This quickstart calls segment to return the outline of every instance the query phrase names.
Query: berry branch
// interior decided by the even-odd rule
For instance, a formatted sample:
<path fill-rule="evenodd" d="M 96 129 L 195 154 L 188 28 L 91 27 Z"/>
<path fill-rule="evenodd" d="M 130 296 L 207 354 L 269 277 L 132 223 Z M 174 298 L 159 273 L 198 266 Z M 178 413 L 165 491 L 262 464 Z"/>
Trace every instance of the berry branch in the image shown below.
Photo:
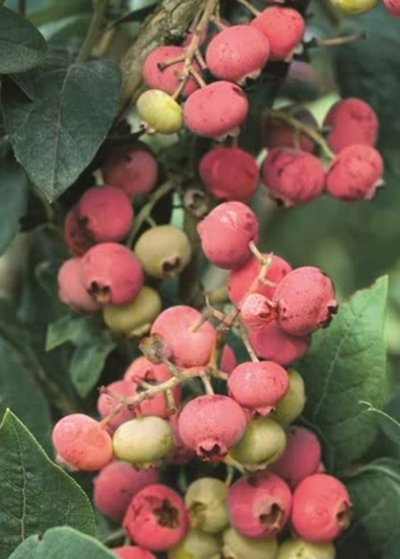
<path fill-rule="evenodd" d="M 99 38 L 103 27 L 106 21 L 106 14 L 109 2 L 109 0 L 92 0 L 93 8 L 93 16 L 85 39 L 76 59 L 76 63 L 83 62 L 87 60 L 90 56 L 94 46 Z"/>
<path fill-rule="evenodd" d="M 261 12 L 252 5 L 249 1 L 245 0 L 235 0 L 249 11 L 255 16 L 257 17 Z"/>

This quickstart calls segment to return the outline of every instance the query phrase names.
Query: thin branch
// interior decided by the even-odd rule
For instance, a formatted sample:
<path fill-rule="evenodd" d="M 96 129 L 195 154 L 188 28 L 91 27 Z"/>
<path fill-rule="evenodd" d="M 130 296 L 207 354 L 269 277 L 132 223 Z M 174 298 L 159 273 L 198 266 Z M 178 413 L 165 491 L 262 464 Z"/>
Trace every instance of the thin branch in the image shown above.
<path fill-rule="evenodd" d="M 86 37 L 76 59 L 77 63 L 86 61 L 90 56 L 95 45 L 100 36 L 101 32 L 106 20 L 106 14 L 109 0 L 93 0 L 93 15 Z"/>

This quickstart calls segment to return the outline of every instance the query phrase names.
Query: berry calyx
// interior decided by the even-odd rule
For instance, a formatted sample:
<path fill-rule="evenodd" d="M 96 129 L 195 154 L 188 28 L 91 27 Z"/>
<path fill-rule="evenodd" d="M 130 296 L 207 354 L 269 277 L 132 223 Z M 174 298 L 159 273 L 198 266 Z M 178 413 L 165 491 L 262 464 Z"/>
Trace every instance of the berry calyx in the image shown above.
<path fill-rule="evenodd" d="M 136 107 L 139 115 L 146 126 L 152 131 L 167 135 L 176 133 L 182 126 L 183 122 L 182 109 L 178 103 L 169 95 L 163 91 L 158 89 L 151 89 L 141 94 L 137 101 Z"/>
<path fill-rule="evenodd" d="M 76 209 L 69 211 L 66 216 L 64 224 L 64 239 L 68 249 L 73 256 L 83 256 L 95 243 L 93 238 L 89 237 L 86 232 L 79 223 Z"/>
<path fill-rule="evenodd" d="M 225 528 L 229 522 L 226 506 L 227 492 L 227 487 L 224 482 L 216 478 L 205 477 L 192 482 L 187 489 L 184 499 L 187 510 L 189 515 L 191 526 L 208 533 L 214 534 L 219 532 Z"/>

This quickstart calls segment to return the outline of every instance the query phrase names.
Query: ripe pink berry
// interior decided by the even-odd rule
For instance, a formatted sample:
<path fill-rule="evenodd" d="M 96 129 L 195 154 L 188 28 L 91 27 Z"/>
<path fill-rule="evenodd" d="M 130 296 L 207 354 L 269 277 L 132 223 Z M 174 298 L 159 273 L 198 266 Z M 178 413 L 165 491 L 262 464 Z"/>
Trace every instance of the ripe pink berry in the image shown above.
<path fill-rule="evenodd" d="M 270 149 L 277 147 L 283 147 L 294 148 L 298 147 L 303 151 L 311 153 L 314 151 L 315 145 L 314 141 L 309 138 L 306 134 L 302 133 L 299 135 L 293 127 L 279 119 L 275 119 L 269 115 L 262 118 L 262 142 L 264 147 Z M 310 111 L 306 107 L 296 105 L 282 108 L 281 110 L 291 116 L 299 120 L 314 130 L 318 130 L 318 123 Z M 296 145 L 298 141 L 299 146 Z"/>
<path fill-rule="evenodd" d="M 206 60 L 208 68 L 213 75 L 219 79 L 235 82 L 243 84 L 247 78 L 254 79 L 258 78 L 268 59 L 270 50 L 269 46 L 269 42 L 265 35 L 255 28 L 248 25 L 234 25 L 223 30 L 214 37 L 209 44 L 206 51 Z"/>
<path fill-rule="evenodd" d="M 331 163 L 326 175 L 326 190 L 332 196 L 347 201 L 355 201 L 364 199 L 371 200 L 374 196 L 377 188 L 383 184 L 382 177 L 384 168 L 384 164 L 381 156 L 377 150 L 367 145 L 353 145 L 344 149 L 338 153 Z"/>
<path fill-rule="evenodd" d="M 346 487 L 337 479 L 327 474 L 314 474 L 303 480 L 297 487 L 293 496 L 293 507 L 291 521 L 294 529 L 301 538 L 314 543 L 327 543 L 332 541 L 344 530 L 349 526 L 351 513 L 351 502 Z"/>
<path fill-rule="evenodd" d="M 282 365 L 286 365 L 302 357 L 308 348 L 311 340 L 309 336 L 293 336 L 283 330 L 277 321 L 253 328 L 250 328 L 248 334 L 251 345 L 254 351 L 259 358 L 270 360 Z"/>
<path fill-rule="evenodd" d="M 211 138 L 219 138 L 237 135 L 241 126 L 247 115 L 248 109 L 248 102 L 246 96 L 238 85 L 225 81 L 217 81 L 202 88 L 193 93 L 186 101 L 184 107 L 184 121 L 189 130 L 196 135 Z"/>
<path fill-rule="evenodd" d="M 115 398 L 110 394 L 104 392 L 100 394 L 97 403 L 97 409 L 99 413 L 103 418 L 110 414 L 119 404 L 119 400 Z M 134 396 L 136 393 L 135 387 L 132 383 L 122 380 L 109 384 L 106 388 L 113 394 L 128 398 Z M 135 416 L 135 410 L 134 410 L 127 407 L 122 411 L 108 423 L 109 430 L 113 433 L 118 427 Z"/>
<path fill-rule="evenodd" d="M 278 304 L 278 320 L 281 327 L 286 332 L 294 336 L 305 336 L 321 328 L 329 326 L 333 315 L 337 312 L 338 304 L 335 298 L 334 286 L 330 278 L 318 268 L 312 267 L 300 267 L 291 272 L 279 283 L 272 300 Z"/>
<path fill-rule="evenodd" d="M 183 539 L 189 527 L 188 515 L 182 499 L 175 491 L 164 485 L 154 484 L 143 489 L 134 496 L 127 510 L 123 523 L 124 529 L 128 536 L 139 545 L 151 551 L 159 552 L 168 550 Z"/>
<path fill-rule="evenodd" d="M 267 471 L 262 471 L 248 477 L 242 477 L 231 486 L 228 491 L 228 513 L 232 527 L 242 535 L 251 538 L 273 538 L 283 529 L 289 517 L 292 503 L 292 498 L 290 490 L 286 483 L 278 476 Z"/>
<path fill-rule="evenodd" d="M 295 149 L 289 148 L 273 148 L 268 154 L 263 163 L 262 168 L 262 179 L 272 198 L 282 202 L 285 207 L 289 207 L 298 204 L 304 203 L 315 199 L 322 194 L 324 188 L 325 178 L 325 172 L 320 160 L 312 154 Z"/>
<path fill-rule="evenodd" d="M 156 469 L 138 470 L 134 469 L 131 465 L 125 462 L 113 461 L 100 471 L 98 475 L 94 480 L 94 503 L 98 510 L 115 522 L 121 523 L 124 517 L 126 511 L 134 495 L 146 486 L 157 483 L 159 477 Z"/>
<path fill-rule="evenodd" d="M 220 366 L 221 371 L 230 374 L 234 370 L 237 365 L 237 362 L 235 354 L 232 348 L 226 343 L 222 352 Z"/>
<path fill-rule="evenodd" d="M 379 123 L 376 115 L 372 107 L 360 99 L 354 98 L 351 98 L 339 101 L 332 106 L 325 117 L 323 125 L 330 128 L 329 134 L 327 140 L 332 150 L 337 153 L 348 146 L 355 145 L 367 145 L 372 147 L 376 144 Z"/>
<path fill-rule="evenodd" d="M 178 465 L 182 465 L 186 464 L 189 460 L 193 458 L 195 454 L 193 450 L 188 448 L 183 442 L 180 436 L 179 431 L 179 420 L 177 414 L 170 416 L 169 423 L 172 429 L 173 433 L 174 441 L 174 445 L 173 449 L 170 454 L 166 456 L 165 461 L 167 464 Z"/>
<path fill-rule="evenodd" d="M 158 176 L 158 164 L 156 159 L 148 149 L 139 147 L 137 148 L 126 148 L 114 151 L 103 164 L 102 169 L 103 179 L 114 187 L 124 191 L 129 198 L 139 195 L 144 195 L 148 194 L 152 191 L 156 184 Z"/>
<path fill-rule="evenodd" d="M 244 265 L 251 258 L 251 253 L 249 249 L 250 241 L 257 242 L 259 225 L 256 216 L 250 208 L 241 202 L 226 202 L 219 205 L 210 212 L 199 224 L 197 229 L 199 234 L 203 251 L 207 259 L 213 264 L 222 268 L 230 269 L 237 268 Z"/>
<path fill-rule="evenodd" d="M 261 327 L 274 321 L 275 321 L 277 315 L 276 310 L 276 305 L 274 305 L 263 295 L 256 293 L 252 293 L 244 298 L 241 303 L 240 316 L 242 323 L 246 325 L 249 328 L 254 328 Z"/>
<path fill-rule="evenodd" d="M 383 0 L 383 3 L 385 8 L 389 13 L 392 17 L 400 18 L 400 2 L 397 0 Z"/>
<path fill-rule="evenodd" d="M 100 424 L 89 416 L 82 414 L 72 414 L 64 417 L 56 423 L 52 433 L 52 441 L 56 451 L 58 460 L 72 469 L 87 471 L 95 471 L 104 467 L 112 460 L 113 454 L 111 437 L 106 430 L 102 428 Z"/>
<path fill-rule="evenodd" d="M 318 439 L 312 431 L 301 427 L 290 427 L 286 433 L 287 440 L 285 450 L 282 456 L 275 462 L 271 465 L 270 470 L 284 479 L 292 490 L 305 478 L 317 472 L 321 461 L 321 446 Z"/>
<path fill-rule="evenodd" d="M 115 243 L 102 243 L 90 249 L 82 258 L 83 278 L 86 289 L 99 303 L 104 304 L 122 305 L 130 302 L 134 299 L 141 289 L 143 285 L 143 274 L 142 269 L 135 255 L 130 250 L 123 246 Z"/>
<path fill-rule="evenodd" d="M 231 302 L 238 306 L 243 298 L 248 294 L 251 288 L 252 292 L 263 295 L 270 300 L 277 286 L 270 285 L 260 282 L 256 285 L 256 281 L 260 274 L 261 270 L 261 263 L 259 259 L 253 256 L 241 267 L 231 271 L 229 275 L 228 286 L 228 291 Z M 279 256 L 273 255 L 265 277 L 267 281 L 277 285 L 292 269 L 289 263 Z M 271 256 L 268 254 L 263 254 L 263 258 L 267 259 Z"/>
<path fill-rule="evenodd" d="M 226 147 L 220 146 L 212 149 L 204 155 L 200 162 L 199 169 L 199 173 L 202 181 L 208 192 L 216 198 L 231 201 L 231 200 L 246 202 L 252 197 L 257 188 L 259 177 L 259 171 L 255 160 L 248 152 L 236 147 Z"/>
<path fill-rule="evenodd" d="M 305 29 L 305 23 L 303 18 L 300 13 L 293 9 L 284 7 L 272 6 L 261 12 L 250 24 L 263 33 L 269 41 L 270 45 L 270 56 L 271 60 L 287 60 L 291 59 L 293 52 L 302 39 Z"/>
<path fill-rule="evenodd" d="M 100 306 L 87 292 L 83 283 L 83 273 L 82 269 L 81 258 L 71 258 L 63 263 L 58 272 L 58 294 L 61 301 L 67 305 L 73 310 L 79 312 L 94 312 L 100 308 Z"/>
<path fill-rule="evenodd" d="M 93 239 L 95 243 L 104 242 L 113 242 L 122 241 L 128 234 L 131 228 L 133 219 L 133 209 L 130 200 L 124 192 L 116 188 L 108 186 L 90 188 L 81 198 L 76 209 L 77 220 L 82 229 L 88 237 Z"/>
<path fill-rule="evenodd" d="M 196 451 L 197 455 L 204 460 L 219 461 L 227 454 L 228 450 L 238 442 L 244 434 L 246 426 L 246 417 L 239 405 L 229 397 L 221 395 L 205 395 L 193 399 L 186 404 L 179 416 L 179 432 L 182 440 L 186 446 Z"/>
<path fill-rule="evenodd" d="M 285 395 L 289 387 L 289 378 L 285 369 L 280 365 L 271 361 L 263 361 L 261 362 L 244 362 L 236 367 L 229 377 L 227 386 L 229 395 L 241 406 L 250 410 L 251 415 L 260 415 L 265 416 L 272 412 L 274 407 Z"/>
<path fill-rule="evenodd" d="M 135 546 L 125 546 L 121 547 L 112 549 L 112 552 L 122 559 L 156 559 L 156 557 L 149 551 L 139 547 Z"/>
<path fill-rule="evenodd" d="M 72 210 L 67 213 L 64 225 L 64 239 L 69 251 L 76 256 L 82 256 L 95 244 L 94 240 L 88 236 L 86 231 L 81 226 L 78 221 L 76 210 Z"/>
<path fill-rule="evenodd" d="M 160 337 L 170 351 L 172 360 L 176 365 L 186 368 L 206 365 L 209 361 L 216 342 L 216 332 L 214 327 L 208 322 L 204 322 L 201 326 L 196 327 L 202 317 L 201 313 L 195 309 L 184 305 L 178 305 L 165 310 L 160 314 L 153 323 L 151 329 L 151 335 Z"/>

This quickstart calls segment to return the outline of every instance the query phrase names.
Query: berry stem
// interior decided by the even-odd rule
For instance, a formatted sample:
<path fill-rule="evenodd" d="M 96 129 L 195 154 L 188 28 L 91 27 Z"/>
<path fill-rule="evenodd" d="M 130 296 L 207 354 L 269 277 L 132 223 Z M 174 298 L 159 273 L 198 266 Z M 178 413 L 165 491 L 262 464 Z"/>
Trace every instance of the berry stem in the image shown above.
<path fill-rule="evenodd" d="M 75 62 L 78 63 L 86 61 L 90 56 L 94 46 L 99 38 L 103 27 L 106 21 L 106 14 L 108 6 L 108 0 L 92 0 L 93 10 L 93 16 L 86 36 L 76 59 Z"/>
<path fill-rule="evenodd" d="M 246 0 L 235 0 L 249 11 L 255 16 L 258 16 L 261 12 L 257 9 L 249 2 Z"/>
<path fill-rule="evenodd" d="M 239 329 L 242 340 L 250 357 L 251 361 L 255 362 L 259 362 L 259 360 L 252 347 L 246 330 L 242 323 L 239 320 Z"/>
<path fill-rule="evenodd" d="M 327 39 L 321 40 L 315 38 L 304 44 L 307 49 L 311 48 L 326 47 L 339 46 L 361 40 L 365 40 L 367 38 L 367 34 L 365 30 L 355 34 Z"/>
<path fill-rule="evenodd" d="M 213 16 L 210 19 L 211 22 L 217 27 L 219 31 L 223 31 L 223 30 L 227 29 L 228 26 L 223 23 L 219 17 Z"/>

